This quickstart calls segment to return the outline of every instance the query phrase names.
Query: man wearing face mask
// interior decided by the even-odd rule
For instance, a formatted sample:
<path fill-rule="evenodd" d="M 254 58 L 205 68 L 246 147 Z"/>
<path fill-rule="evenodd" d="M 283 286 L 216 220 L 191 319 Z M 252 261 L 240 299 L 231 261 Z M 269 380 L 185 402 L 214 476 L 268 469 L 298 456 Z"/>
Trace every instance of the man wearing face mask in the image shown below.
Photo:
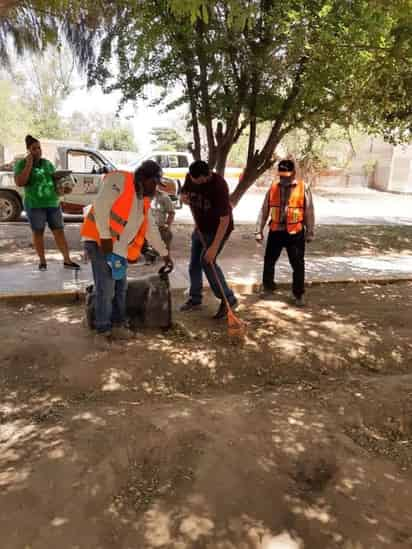
<path fill-rule="evenodd" d="M 150 213 L 150 203 L 155 194 L 157 185 L 161 183 L 161 168 L 156 162 L 149 160 L 142 163 L 134 173 L 118 171 L 108 174 L 105 178 L 101 189 L 92 207 L 86 214 L 81 230 L 81 235 L 85 243 L 85 251 L 91 261 L 95 288 L 95 324 L 98 340 L 127 339 L 131 336 L 125 325 L 126 317 L 127 262 L 136 262 L 140 255 L 145 238 L 159 251 L 166 265 L 173 265 L 169 252 L 161 239 L 157 228 Z"/>
<path fill-rule="evenodd" d="M 217 320 L 226 318 L 228 312 L 222 290 L 232 308 L 238 307 L 238 301 L 232 290 L 228 285 L 223 272 L 216 261 L 234 228 L 232 210 L 229 198 L 229 188 L 224 178 L 211 170 L 206 162 L 198 160 L 190 165 L 188 174 L 182 189 L 182 201 L 190 206 L 195 223 L 195 229 L 192 234 L 190 263 L 189 268 L 190 282 L 189 299 L 181 306 L 180 310 L 186 312 L 196 310 L 201 306 L 203 291 L 203 273 L 205 273 L 211 288 L 216 298 L 220 300 L 219 308 L 213 318 Z"/>
<path fill-rule="evenodd" d="M 263 282 L 263 291 L 266 296 L 272 294 L 276 287 L 275 282 L 275 266 L 284 247 L 286 249 L 293 272 L 293 282 L 292 287 L 293 301 L 296 306 L 304 307 L 305 251 L 305 243 L 314 239 L 314 212 L 312 196 L 310 189 L 302 180 L 296 180 L 295 163 L 291 160 L 281 160 L 278 164 L 279 179 L 273 182 L 265 197 L 259 218 L 256 236 L 258 242 L 263 241 L 263 231 L 270 214 L 269 229 L 264 259 Z"/>

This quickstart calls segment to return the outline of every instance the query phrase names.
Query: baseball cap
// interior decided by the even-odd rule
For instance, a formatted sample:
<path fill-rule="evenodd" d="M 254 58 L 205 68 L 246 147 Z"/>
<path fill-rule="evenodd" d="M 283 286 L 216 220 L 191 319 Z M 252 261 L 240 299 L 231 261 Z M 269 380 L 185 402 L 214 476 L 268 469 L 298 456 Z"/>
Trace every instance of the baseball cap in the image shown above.
<path fill-rule="evenodd" d="M 294 172 L 295 170 L 295 165 L 293 161 L 291 160 L 285 159 L 278 162 L 278 172 Z"/>

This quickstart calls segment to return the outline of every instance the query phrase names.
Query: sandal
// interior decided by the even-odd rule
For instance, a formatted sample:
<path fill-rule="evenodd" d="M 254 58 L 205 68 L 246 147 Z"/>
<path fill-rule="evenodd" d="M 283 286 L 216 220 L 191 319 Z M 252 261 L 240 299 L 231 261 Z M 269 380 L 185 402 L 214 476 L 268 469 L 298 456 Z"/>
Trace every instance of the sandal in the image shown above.
<path fill-rule="evenodd" d="M 65 269 L 80 270 L 80 265 L 72 261 L 68 262 L 64 262 L 64 267 Z"/>

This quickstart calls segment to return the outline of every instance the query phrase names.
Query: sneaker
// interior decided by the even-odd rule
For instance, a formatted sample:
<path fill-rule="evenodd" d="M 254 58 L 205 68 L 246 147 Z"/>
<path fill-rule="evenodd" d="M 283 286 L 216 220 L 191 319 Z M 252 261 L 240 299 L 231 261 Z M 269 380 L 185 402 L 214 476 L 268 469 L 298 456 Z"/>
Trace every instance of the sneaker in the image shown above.
<path fill-rule="evenodd" d="M 112 331 L 112 336 L 114 340 L 122 341 L 126 341 L 131 339 L 132 337 L 133 339 L 133 334 L 127 327 L 123 326 L 113 326 Z"/>
<path fill-rule="evenodd" d="M 227 308 L 225 302 L 222 300 L 217 311 L 213 317 L 213 319 L 217 320 L 221 319 L 226 318 L 227 314 Z M 238 306 L 238 302 L 236 298 L 235 300 L 232 304 L 231 302 L 231 309 L 236 310 Z"/>
<path fill-rule="evenodd" d="M 45 263 L 39 263 L 38 269 L 40 270 L 38 271 L 46 271 L 47 269 L 47 264 Z"/>
<path fill-rule="evenodd" d="M 107 331 L 103 332 L 97 332 L 94 337 L 94 341 L 96 345 L 97 346 L 101 348 L 106 349 L 111 345 L 112 341 L 112 332 L 110 331 Z"/>
<path fill-rule="evenodd" d="M 260 293 L 260 297 L 263 299 L 268 299 L 272 298 L 274 293 L 276 289 L 276 286 L 271 287 L 271 288 L 262 286 Z"/>
<path fill-rule="evenodd" d="M 182 312 L 186 312 L 194 310 L 197 310 L 201 308 L 201 303 L 195 303 L 191 300 L 193 299 L 189 299 L 178 309 Z"/>
<path fill-rule="evenodd" d="M 305 300 L 303 295 L 299 297 L 293 296 L 292 301 L 293 304 L 297 307 L 304 307 L 305 305 Z"/>
<path fill-rule="evenodd" d="M 67 269 L 76 270 L 80 270 L 80 265 L 72 261 L 68 262 L 64 262 L 64 268 Z"/>
<path fill-rule="evenodd" d="M 268 284 L 269 285 L 262 284 L 261 290 L 266 292 L 271 293 L 275 292 L 277 290 L 277 286 L 276 283 Z"/>

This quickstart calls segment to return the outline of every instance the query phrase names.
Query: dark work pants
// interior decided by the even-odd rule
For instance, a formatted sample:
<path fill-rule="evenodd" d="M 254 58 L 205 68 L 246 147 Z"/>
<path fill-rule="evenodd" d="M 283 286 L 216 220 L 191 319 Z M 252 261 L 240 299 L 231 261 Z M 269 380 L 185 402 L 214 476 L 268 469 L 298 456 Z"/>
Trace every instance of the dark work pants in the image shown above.
<path fill-rule="evenodd" d="M 290 234 L 286 231 L 269 231 L 265 253 L 264 261 L 263 282 L 264 289 L 271 291 L 275 288 L 275 265 L 281 253 L 283 248 L 286 248 L 290 264 L 293 270 L 293 281 L 292 290 L 295 297 L 300 298 L 304 293 L 304 288 L 305 266 L 304 262 L 305 246 L 305 241 L 304 230 L 296 234 Z"/>

